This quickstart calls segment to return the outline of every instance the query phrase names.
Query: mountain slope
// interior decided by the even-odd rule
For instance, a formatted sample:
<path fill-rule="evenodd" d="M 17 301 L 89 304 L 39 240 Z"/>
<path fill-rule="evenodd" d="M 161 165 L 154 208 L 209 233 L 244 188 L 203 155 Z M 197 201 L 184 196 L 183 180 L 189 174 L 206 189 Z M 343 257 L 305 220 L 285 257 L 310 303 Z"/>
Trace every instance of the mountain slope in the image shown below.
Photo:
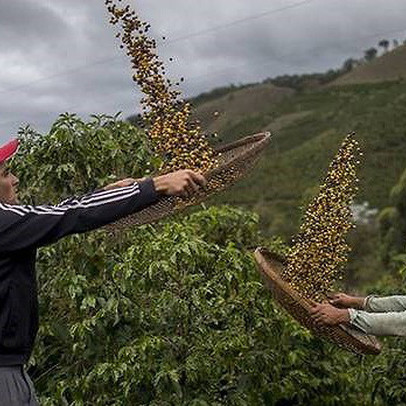
<path fill-rule="evenodd" d="M 360 192 L 357 199 L 359 202 L 368 201 L 372 207 L 381 208 L 388 204 L 389 192 L 406 166 L 406 82 L 398 83 L 394 82 L 380 84 L 344 86 L 323 89 L 318 91 L 300 93 L 274 104 L 255 115 L 239 116 L 237 120 L 228 124 L 222 132 L 228 140 L 274 127 L 274 138 L 263 158 L 250 177 L 217 198 L 216 202 L 227 202 L 255 208 L 261 215 L 265 229 L 270 233 L 289 235 L 295 232 L 301 212 L 299 208 L 315 191 L 326 171 L 328 165 L 348 131 L 356 131 L 366 156 L 360 175 Z"/>
<path fill-rule="evenodd" d="M 330 86 L 337 85 L 359 84 L 366 83 L 373 83 L 403 79 L 406 79 L 406 45 L 402 45 L 391 51 L 377 58 L 354 69 L 346 75 L 341 76 L 330 84 Z"/>
<path fill-rule="evenodd" d="M 255 85 L 236 90 L 216 99 L 197 106 L 194 111 L 194 117 L 199 119 L 202 127 L 207 133 L 222 132 L 233 123 L 238 122 L 241 117 L 254 116 L 260 115 L 269 110 L 269 107 L 278 103 L 287 97 L 290 97 L 296 93 L 293 89 L 277 87 L 269 83 Z"/>

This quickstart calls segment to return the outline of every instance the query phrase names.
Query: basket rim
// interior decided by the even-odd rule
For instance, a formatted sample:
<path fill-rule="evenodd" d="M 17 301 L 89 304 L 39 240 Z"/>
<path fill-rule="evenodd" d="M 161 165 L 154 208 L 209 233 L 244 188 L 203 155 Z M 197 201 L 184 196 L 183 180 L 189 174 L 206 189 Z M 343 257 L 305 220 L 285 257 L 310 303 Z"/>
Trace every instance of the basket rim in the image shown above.
<path fill-rule="evenodd" d="M 215 148 L 215 152 L 219 153 L 228 151 L 235 148 L 248 144 L 254 144 L 256 143 L 269 141 L 272 136 L 271 132 L 267 131 L 266 132 L 262 132 L 247 136 L 241 138 L 231 142 L 223 145 L 217 148 Z"/>
<path fill-rule="evenodd" d="M 315 302 L 300 295 L 300 293 L 291 288 L 289 284 L 283 280 L 277 271 L 273 269 L 267 260 L 265 254 L 272 254 L 269 250 L 263 247 L 259 247 L 254 251 L 254 256 L 260 272 L 272 286 L 272 288 L 277 288 L 287 295 L 306 312 L 309 313 L 312 307 Z M 359 352 L 377 355 L 381 352 L 382 346 L 381 344 L 375 336 L 365 334 L 353 327 L 340 324 L 337 326 L 323 326 L 323 331 L 336 331 L 343 337 L 354 345 Z M 370 345 L 358 339 L 351 332 L 352 331 L 369 338 L 371 341 Z M 326 337 L 326 333 L 317 329 L 317 327 L 311 328 L 304 326 L 306 328 L 310 330 L 316 335 Z M 289 310 L 276 298 L 274 299 L 296 320 L 302 325 L 304 324 L 291 314 Z M 281 258 L 276 255 L 273 260 L 280 263 L 281 266 L 284 266 Z M 342 347 L 349 349 L 341 343 L 337 342 L 330 336 L 328 339 L 335 342 Z"/>
<path fill-rule="evenodd" d="M 234 157 L 225 163 L 221 164 L 206 172 L 202 174 L 208 178 L 219 172 L 228 166 L 232 166 L 234 162 L 238 161 L 245 157 L 248 157 L 259 149 L 264 149 L 271 139 L 271 132 L 263 132 L 248 136 L 247 136 L 237 140 L 224 145 L 214 150 L 216 154 L 220 154 L 226 152 L 231 151 L 234 149 L 245 146 L 250 146 L 240 154 Z"/>

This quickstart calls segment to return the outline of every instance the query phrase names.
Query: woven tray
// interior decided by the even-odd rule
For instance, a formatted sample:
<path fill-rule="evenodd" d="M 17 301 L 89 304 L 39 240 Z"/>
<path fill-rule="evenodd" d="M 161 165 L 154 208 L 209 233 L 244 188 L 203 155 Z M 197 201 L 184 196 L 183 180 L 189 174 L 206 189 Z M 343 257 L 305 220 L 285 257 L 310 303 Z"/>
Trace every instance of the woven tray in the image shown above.
<path fill-rule="evenodd" d="M 269 143 L 270 139 L 270 133 L 261 133 L 250 136 L 216 149 L 216 157 L 219 165 L 209 172 L 204 174 L 207 180 L 207 186 L 189 199 L 171 196 L 163 196 L 154 204 L 144 209 L 122 219 L 106 227 L 109 230 L 114 232 L 129 226 L 137 226 L 154 222 L 162 218 L 175 213 L 187 207 L 200 203 L 206 199 L 211 195 L 229 187 L 248 173 L 248 171 L 254 167 L 262 152 Z"/>
<path fill-rule="evenodd" d="M 310 312 L 312 305 L 310 300 L 303 297 L 296 291 L 291 288 L 288 284 L 281 279 L 280 275 L 284 265 L 282 259 L 264 248 L 257 248 L 254 255 L 260 272 L 267 286 L 271 291 L 276 301 L 294 318 L 300 323 L 318 336 L 324 337 L 343 348 L 359 354 L 379 354 L 381 350 L 381 345 L 375 336 L 366 335 L 356 329 L 344 325 L 332 326 L 317 326 L 311 317 Z"/>

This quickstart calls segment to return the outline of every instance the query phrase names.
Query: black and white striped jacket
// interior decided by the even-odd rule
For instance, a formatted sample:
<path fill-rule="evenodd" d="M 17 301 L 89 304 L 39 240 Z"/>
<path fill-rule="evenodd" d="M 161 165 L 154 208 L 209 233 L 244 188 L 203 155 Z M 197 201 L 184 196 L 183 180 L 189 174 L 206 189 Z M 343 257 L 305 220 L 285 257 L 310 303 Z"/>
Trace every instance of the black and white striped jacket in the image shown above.
<path fill-rule="evenodd" d="M 35 268 L 36 248 L 52 243 L 69 234 L 80 233 L 96 229 L 142 209 L 154 203 L 158 198 L 152 179 L 147 179 L 129 186 L 106 191 L 97 191 L 81 197 L 68 199 L 57 205 L 44 205 L 40 206 L 0 204 L 0 365 L 14 365 L 26 363 L 31 353 L 38 327 L 38 306 Z"/>

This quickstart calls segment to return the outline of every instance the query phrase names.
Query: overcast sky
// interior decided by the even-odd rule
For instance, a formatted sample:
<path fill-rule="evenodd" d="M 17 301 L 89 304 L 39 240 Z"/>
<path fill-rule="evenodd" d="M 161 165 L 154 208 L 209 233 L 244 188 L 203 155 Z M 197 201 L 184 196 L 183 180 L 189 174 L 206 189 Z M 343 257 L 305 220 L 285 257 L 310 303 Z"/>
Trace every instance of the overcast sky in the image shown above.
<path fill-rule="evenodd" d="M 183 89 L 186 96 L 192 96 L 219 86 L 257 81 L 278 75 L 322 71 L 338 67 L 349 57 L 361 57 L 364 50 L 377 44 L 381 38 L 402 40 L 406 38 L 406 1 L 397 0 L 144 0 L 130 1 L 142 19 L 151 23 L 153 36 L 167 39 L 159 44 L 159 54 L 166 63 L 172 78 L 186 77 Z M 91 113 L 104 113 L 113 114 L 121 110 L 125 118 L 139 109 L 137 92 L 131 78 L 129 63 L 114 35 L 114 28 L 109 23 L 103 0 L 0 0 L 0 141 L 8 140 L 15 134 L 20 126 L 29 123 L 39 131 L 47 131 L 60 112 L 74 112 L 85 118 Z"/>

